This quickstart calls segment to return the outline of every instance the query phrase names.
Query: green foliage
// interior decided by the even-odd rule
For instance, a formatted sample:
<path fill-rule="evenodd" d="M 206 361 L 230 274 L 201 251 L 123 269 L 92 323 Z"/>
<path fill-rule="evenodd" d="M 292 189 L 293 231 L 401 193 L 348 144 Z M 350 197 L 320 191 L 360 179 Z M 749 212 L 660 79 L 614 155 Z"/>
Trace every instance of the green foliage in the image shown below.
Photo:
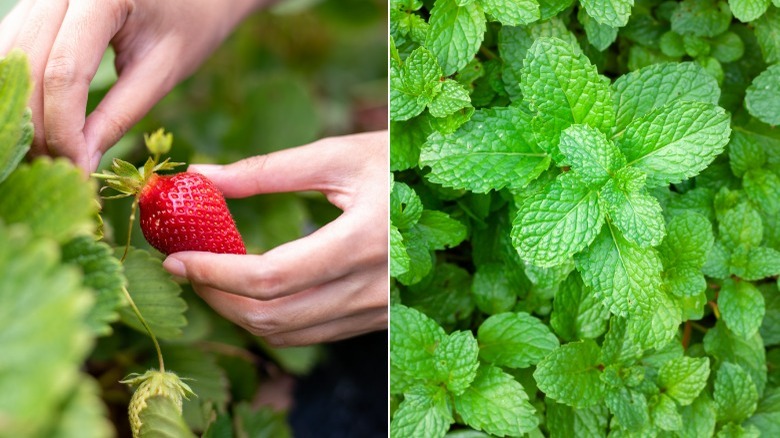
<path fill-rule="evenodd" d="M 777 390 L 780 379 L 772 367 L 780 365 L 780 304 L 776 288 L 780 266 L 780 136 L 777 132 L 780 8 L 768 0 L 597 1 L 593 0 L 539 2 L 539 16 L 491 13 L 487 2 L 434 0 L 396 9 L 391 16 L 391 62 L 401 69 L 413 67 L 415 52 L 428 50 L 436 54 L 438 81 L 456 80 L 468 91 L 470 102 L 459 102 L 457 111 L 444 115 L 423 106 L 410 118 L 397 117 L 391 100 L 391 244 L 394 303 L 391 319 L 391 393 L 403 408 L 391 411 L 394 436 L 443 437 L 482 431 L 498 436 L 753 436 L 778 434 L 780 418 Z M 461 394 L 436 373 L 436 351 L 473 332 L 479 345 L 477 377 L 468 386 L 478 386 L 483 375 L 503 373 L 502 387 L 521 386 L 515 390 L 533 409 L 528 413 L 508 400 L 504 407 L 485 397 L 466 413 Z M 441 212 L 460 224 L 464 233 L 435 249 L 413 225 L 428 210 Z M 412 38 L 393 23 L 400 19 L 428 30 L 424 38 Z M 513 429 L 495 419 L 513 419 L 524 425 Z M 481 29 L 483 11 L 490 24 Z"/>

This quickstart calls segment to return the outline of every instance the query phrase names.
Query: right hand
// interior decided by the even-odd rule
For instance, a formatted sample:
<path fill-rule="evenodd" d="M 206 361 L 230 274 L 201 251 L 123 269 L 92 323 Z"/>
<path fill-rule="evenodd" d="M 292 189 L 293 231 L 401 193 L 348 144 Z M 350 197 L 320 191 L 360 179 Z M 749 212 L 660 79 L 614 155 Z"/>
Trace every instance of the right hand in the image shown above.
<path fill-rule="evenodd" d="M 173 87 L 197 68 L 244 16 L 265 0 L 233 0 L 226 2 L 200 0 L 21 0 L 0 24 L 0 57 L 16 46 L 28 54 L 34 86 L 29 104 L 35 131 L 31 153 L 35 155 L 47 154 L 68 157 L 89 173 L 96 168 L 103 153 L 115 143 Z M 117 82 L 90 115 L 85 116 L 89 85 L 109 44 L 113 46 L 116 53 Z"/>

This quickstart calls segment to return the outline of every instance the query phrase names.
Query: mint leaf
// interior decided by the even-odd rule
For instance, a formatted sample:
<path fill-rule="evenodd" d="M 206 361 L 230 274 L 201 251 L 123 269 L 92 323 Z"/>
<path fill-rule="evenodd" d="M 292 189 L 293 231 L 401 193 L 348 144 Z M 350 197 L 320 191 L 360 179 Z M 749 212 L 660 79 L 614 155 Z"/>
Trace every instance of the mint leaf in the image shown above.
<path fill-rule="evenodd" d="M 410 258 L 403 241 L 403 236 L 395 225 L 391 225 L 390 232 L 390 275 L 393 277 L 397 277 L 410 270 Z"/>
<path fill-rule="evenodd" d="M 713 436 L 716 424 L 716 411 L 714 402 L 708 396 L 702 395 L 691 404 L 686 406 L 682 406 L 679 410 L 682 417 L 682 429 L 676 433 L 683 438 L 695 438 L 705 436 Z"/>
<path fill-rule="evenodd" d="M 425 45 L 437 58 L 444 74 L 449 76 L 461 69 L 471 60 L 478 50 L 483 39 L 486 28 L 486 23 L 484 13 L 479 3 L 475 1 L 462 3 L 455 0 L 436 0 L 429 21 L 429 28 Z"/>
<path fill-rule="evenodd" d="M 628 329 L 637 342 L 639 342 L 643 349 L 659 349 L 664 347 L 672 340 L 677 333 L 679 325 L 682 321 L 682 317 L 681 310 L 673 299 L 670 298 L 664 291 L 655 295 L 657 303 L 652 312 L 637 312 L 628 319 Z"/>
<path fill-rule="evenodd" d="M 728 4 L 724 1 L 719 1 L 714 4 L 708 0 L 682 0 L 671 17 L 671 26 L 672 30 L 680 34 L 687 34 L 706 37 L 713 37 L 722 33 L 727 30 L 732 17 Z"/>
<path fill-rule="evenodd" d="M 470 331 L 457 331 L 444 338 L 433 354 L 438 380 L 446 385 L 448 391 L 456 395 L 461 394 L 472 382 L 476 375 L 479 364 L 478 360 L 479 348 L 476 340 Z"/>
<path fill-rule="evenodd" d="M 780 211 L 780 176 L 773 172 L 765 169 L 753 169 L 745 172 L 743 180 L 743 189 L 748 198 L 757 209 L 766 213 L 771 216 L 776 216 Z"/>
<path fill-rule="evenodd" d="M 538 423 L 534 408 L 528 401 L 528 397 L 522 386 L 510 376 L 497 367 L 484 365 L 479 368 L 476 377 L 469 388 L 462 394 L 455 397 L 455 407 L 457 412 L 469 426 L 487 433 L 500 436 L 520 436 L 534 429 Z"/>
<path fill-rule="evenodd" d="M 721 153 L 728 142 L 730 132 L 729 117 L 722 108 L 708 104 L 691 101 L 680 101 L 657 108 L 630 123 L 616 142 L 625 155 L 629 165 L 637 168 L 648 174 L 647 183 L 650 187 L 679 182 L 697 174 L 709 165 L 714 158 Z"/>
<path fill-rule="evenodd" d="M 758 289 L 750 283 L 745 281 L 734 281 L 728 278 L 722 285 L 718 298 L 718 302 L 724 323 L 735 334 L 744 338 L 749 338 L 757 333 L 765 312 L 764 298 Z"/>
<path fill-rule="evenodd" d="M 649 413 L 647 399 L 645 395 L 639 391 L 621 386 L 622 387 L 610 389 L 607 393 L 605 399 L 607 405 L 614 415 L 615 420 L 624 428 L 628 430 L 633 430 L 640 429 L 649 423 Z"/>
<path fill-rule="evenodd" d="M 428 242 L 422 230 L 416 226 L 406 230 L 401 233 L 409 260 L 409 270 L 398 276 L 398 280 L 403 284 L 410 285 L 420 282 L 431 270 L 433 266 L 433 256 L 430 251 Z"/>
<path fill-rule="evenodd" d="M 616 132 L 622 132 L 630 122 L 672 102 L 683 101 L 694 101 L 716 105 L 720 95 L 720 89 L 715 79 L 706 73 L 699 65 L 690 62 L 654 64 L 626 74 L 621 76 L 613 83 L 612 88 L 616 109 Z"/>
<path fill-rule="evenodd" d="M 656 199 L 644 190 L 625 190 L 620 187 L 621 182 L 611 179 L 599 194 L 607 207 L 607 214 L 615 227 L 619 230 L 627 240 L 641 247 L 656 246 L 660 244 L 666 232 L 664 219 L 661 207 Z"/>
<path fill-rule="evenodd" d="M 590 17 L 599 23 L 614 27 L 622 27 L 626 25 L 634 2 L 633 0 L 581 0 L 581 4 L 585 9 Z"/>
<path fill-rule="evenodd" d="M 441 83 L 441 90 L 433 99 L 429 105 L 429 113 L 435 117 L 445 117 L 462 109 L 471 107 L 471 100 L 468 92 L 464 87 L 454 80 L 448 79 Z"/>
<path fill-rule="evenodd" d="M 558 339 L 552 334 L 547 326 L 538 319 L 525 312 L 505 313 L 490 316 L 480 325 L 477 336 L 479 343 L 479 356 L 483 361 L 510 368 L 524 368 L 536 364 L 550 352 L 559 346 Z"/>
<path fill-rule="evenodd" d="M 404 123 L 398 122 L 390 122 L 390 171 L 399 171 L 409 169 L 417 166 L 419 160 L 420 148 L 432 131 L 432 129 L 425 117 L 418 117 Z"/>
<path fill-rule="evenodd" d="M 406 184 L 401 182 L 394 182 L 392 188 L 390 199 L 390 213 L 391 223 L 400 230 L 405 230 L 410 228 L 417 223 L 422 215 L 423 207 L 421 200 L 413 189 Z"/>
<path fill-rule="evenodd" d="M 712 56 L 722 63 L 727 63 L 739 60 L 744 55 L 744 43 L 738 34 L 729 31 L 718 36 L 712 43 Z"/>
<path fill-rule="evenodd" d="M 742 245 L 746 247 L 751 247 L 760 245 L 763 237 L 763 226 L 759 213 L 747 203 L 741 203 L 734 208 L 727 210 L 720 219 L 719 224 L 719 235 L 722 242 L 733 249 Z"/>
<path fill-rule="evenodd" d="M 472 294 L 476 304 L 479 309 L 489 315 L 510 311 L 514 306 L 517 300 L 517 293 L 521 288 L 506 271 L 506 265 L 502 263 L 489 263 L 478 266 L 472 284 Z"/>
<path fill-rule="evenodd" d="M 780 274 L 780 252 L 773 248 L 763 247 L 756 247 L 752 248 L 738 247 L 733 253 L 730 261 L 732 274 L 744 280 L 753 281 Z"/>
<path fill-rule="evenodd" d="M 393 415 L 390 426 L 391 431 L 390 436 L 394 438 L 418 437 L 420 438 L 443 437 L 449 428 L 450 424 L 454 422 L 446 393 L 443 389 L 434 387 L 417 387 L 412 391 L 405 394 L 404 398 Z"/>
<path fill-rule="evenodd" d="M 650 414 L 653 424 L 660 429 L 667 431 L 676 431 L 682 429 L 682 418 L 677 408 L 677 404 L 670 397 L 665 394 L 662 394 L 654 398 L 655 402 L 651 405 Z"/>
<path fill-rule="evenodd" d="M 601 132 L 587 125 L 572 125 L 561 133 L 559 147 L 566 160 L 580 180 L 592 188 L 597 189 L 603 186 L 610 178 L 613 173 L 625 165 L 625 158 L 617 147 Z"/>
<path fill-rule="evenodd" d="M 746 92 L 745 101 L 745 106 L 749 113 L 761 121 L 770 125 L 776 125 L 780 124 L 780 64 L 774 64 L 768 68 L 753 80 Z"/>
<path fill-rule="evenodd" d="M 444 212 L 432 210 L 423 210 L 417 223 L 413 226 L 419 230 L 424 237 L 430 250 L 442 250 L 449 247 L 453 247 L 459 244 L 465 239 L 467 232 L 466 226 L 459 221 L 452 218 Z"/>
<path fill-rule="evenodd" d="M 444 330 L 434 321 L 417 310 L 401 305 L 393 305 L 390 310 L 390 358 L 391 364 L 395 370 L 402 374 L 418 380 L 434 380 L 436 376 L 434 354 L 436 349 L 446 336 Z"/>
<path fill-rule="evenodd" d="M 560 286 L 555 294 L 552 312 L 550 316 L 550 324 L 559 337 L 567 341 L 573 341 L 585 339 L 595 339 L 606 331 L 606 327 L 609 317 L 609 312 L 592 292 L 583 285 L 579 277 L 575 274 L 568 277 Z"/>
<path fill-rule="evenodd" d="M 770 8 L 765 14 L 753 23 L 755 27 L 755 37 L 763 55 L 764 60 L 770 64 L 780 61 L 780 10 L 776 8 Z"/>
<path fill-rule="evenodd" d="M 716 326 L 710 329 L 705 336 L 703 344 L 705 351 L 720 362 L 730 362 L 739 365 L 749 373 L 759 393 L 763 391 L 767 381 L 766 366 L 767 366 L 766 355 L 762 339 L 758 334 L 746 339 L 736 335 L 727 328 L 723 322 L 719 321 Z"/>
<path fill-rule="evenodd" d="M 664 267 L 663 279 L 671 293 L 679 297 L 690 297 L 702 292 L 706 287 L 706 283 L 701 271 L 706 261 L 714 240 L 711 223 L 703 216 L 697 213 L 688 212 L 673 218 L 667 226 L 667 235 L 658 249 Z"/>
<path fill-rule="evenodd" d="M 590 17 L 586 11 L 587 10 L 581 8 L 578 12 L 577 16 L 578 20 L 582 25 L 585 31 L 589 43 L 599 51 L 603 51 L 611 45 L 616 40 L 618 32 L 618 27 L 611 26 L 607 24 L 603 24 Z"/>
<path fill-rule="evenodd" d="M 526 54 L 520 82 L 520 86 L 524 99 L 535 113 L 533 125 L 537 140 L 542 148 L 557 157 L 557 146 L 561 132 L 572 124 L 586 124 L 605 132 L 609 132 L 614 124 L 614 111 L 611 100 L 608 80 L 600 75 L 597 69 L 579 49 L 564 41 L 556 38 L 541 37 L 536 39 Z"/>
<path fill-rule="evenodd" d="M 682 406 L 690 405 L 699 395 L 706 386 L 710 371 L 708 358 L 703 358 L 680 357 L 670 361 L 664 362 L 658 372 L 658 382 L 662 391 Z"/>
<path fill-rule="evenodd" d="M 755 413 L 744 423 L 748 426 L 752 426 L 756 428 L 760 431 L 762 436 L 772 436 L 780 434 L 780 388 L 771 388 L 766 391 L 759 402 Z"/>
<path fill-rule="evenodd" d="M 540 18 L 539 3 L 535 0 L 479 0 L 485 12 L 506 26 L 517 26 L 530 24 Z"/>
<path fill-rule="evenodd" d="M 604 219 L 604 215 L 599 205 L 597 192 L 581 187 L 567 187 L 557 180 L 542 191 L 526 199 L 520 206 L 513 224 L 512 235 L 513 244 L 523 259 L 538 266 L 553 266 L 562 263 L 587 246 L 595 238 L 602 226 Z"/>
<path fill-rule="evenodd" d="M 545 398 L 547 420 L 546 425 L 552 436 L 580 438 L 586 438 L 598 436 L 606 436 L 609 415 L 609 411 L 604 404 L 598 404 L 586 408 L 576 409 L 556 402 L 549 398 Z"/>
<path fill-rule="evenodd" d="M 723 362 L 717 372 L 714 384 L 713 398 L 716 404 L 718 422 L 732 422 L 740 423 L 752 415 L 756 409 L 758 400 L 758 394 L 755 386 L 748 373 L 739 366 L 729 362 Z"/>
<path fill-rule="evenodd" d="M 749 22 L 755 20 L 761 16 L 762 16 L 769 6 L 771 0 L 729 0 L 729 6 L 735 18 L 743 22 Z"/>
<path fill-rule="evenodd" d="M 614 315 L 626 315 L 630 312 L 653 312 L 657 303 L 660 292 L 662 266 L 657 254 L 652 248 L 641 248 L 627 241 L 617 229 L 608 224 L 602 231 L 589 248 L 576 257 L 577 268 L 580 272 L 584 283 L 590 287 Z"/>
<path fill-rule="evenodd" d="M 549 166 L 550 157 L 536 146 L 532 134 L 524 129 L 531 122 L 531 115 L 519 108 L 496 108 L 478 111 L 452 135 L 447 136 L 437 133 L 432 134 L 422 148 L 420 159 L 420 166 L 431 166 L 431 171 L 426 177 L 431 181 L 448 187 L 471 190 L 480 194 L 506 187 L 521 188 L 537 177 Z"/>
<path fill-rule="evenodd" d="M 734 174 L 739 177 L 743 177 L 748 170 L 758 170 L 766 164 L 767 156 L 765 150 L 759 142 L 755 141 L 749 133 L 744 131 L 740 128 L 734 128 L 729 146 L 729 164 Z"/>
<path fill-rule="evenodd" d="M 600 351 L 596 343 L 591 340 L 565 344 L 554 350 L 538 364 L 534 376 L 539 388 L 549 397 L 561 403 L 577 408 L 582 408 L 594 405 L 603 399 L 605 391 L 605 387 L 599 376 L 601 372 Z"/>

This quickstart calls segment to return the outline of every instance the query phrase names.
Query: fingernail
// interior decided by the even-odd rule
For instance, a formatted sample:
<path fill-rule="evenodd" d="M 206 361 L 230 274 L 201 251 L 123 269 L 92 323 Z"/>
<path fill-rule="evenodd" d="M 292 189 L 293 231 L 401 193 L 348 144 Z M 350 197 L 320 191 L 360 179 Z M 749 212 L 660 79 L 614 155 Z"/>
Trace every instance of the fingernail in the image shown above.
<path fill-rule="evenodd" d="M 163 267 L 171 274 L 175 276 L 182 277 L 186 277 L 186 268 L 184 264 L 180 260 L 173 257 L 168 257 L 163 263 Z"/>
<path fill-rule="evenodd" d="M 222 167 L 221 165 L 209 164 L 193 164 L 188 167 L 188 171 L 191 172 L 200 173 L 205 175 L 219 171 Z"/>

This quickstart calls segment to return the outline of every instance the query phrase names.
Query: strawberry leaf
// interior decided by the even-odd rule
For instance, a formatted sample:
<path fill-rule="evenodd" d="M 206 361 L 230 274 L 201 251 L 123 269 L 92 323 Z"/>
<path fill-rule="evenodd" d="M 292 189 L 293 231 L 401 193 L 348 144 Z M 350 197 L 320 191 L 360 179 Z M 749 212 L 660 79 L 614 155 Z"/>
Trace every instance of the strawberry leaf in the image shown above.
<path fill-rule="evenodd" d="M 26 57 L 21 51 L 12 51 L 8 56 L 0 60 L 0 183 L 4 180 L 16 167 L 29 149 L 33 133 L 33 127 L 30 121 L 31 113 L 26 109 L 27 101 L 32 89 L 29 68 Z"/>
<path fill-rule="evenodd" d="M 148 399 L 146 408 L 141 412 L 140 416 L 142 425 L 140 429 L 140 436 L 180 437 L 183 438 L 195 437 L 188 427 L 175 405 L 170 399 L 162 396 L 156 396 Z"/>

